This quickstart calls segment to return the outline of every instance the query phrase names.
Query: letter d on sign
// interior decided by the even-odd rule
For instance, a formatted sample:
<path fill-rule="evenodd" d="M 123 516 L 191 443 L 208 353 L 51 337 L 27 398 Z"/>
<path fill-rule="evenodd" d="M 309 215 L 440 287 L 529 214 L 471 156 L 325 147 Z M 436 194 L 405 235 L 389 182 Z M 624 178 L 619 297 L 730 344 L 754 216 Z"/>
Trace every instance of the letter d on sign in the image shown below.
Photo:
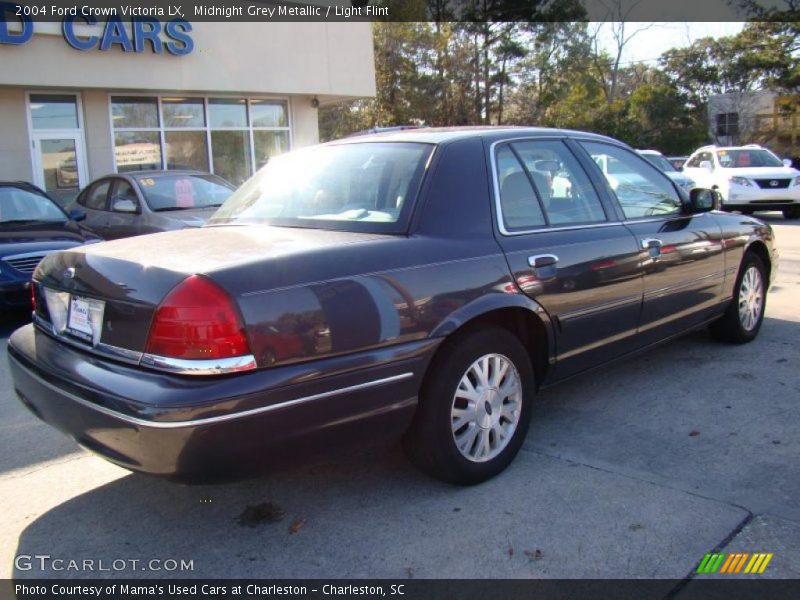
<path fill-rule="evenodd" d="M 0 44 L 9 44 L 18 45 L 23 44 L 30 40 L 33 34 L 33 23 L 30 17 L 16 15 L 18 8 L 17 6 L 9 3 L 0 2 Z M 21 23 L 21 31 L 12 33 L 9 29 L 8 25 L 9 19 Z"/>

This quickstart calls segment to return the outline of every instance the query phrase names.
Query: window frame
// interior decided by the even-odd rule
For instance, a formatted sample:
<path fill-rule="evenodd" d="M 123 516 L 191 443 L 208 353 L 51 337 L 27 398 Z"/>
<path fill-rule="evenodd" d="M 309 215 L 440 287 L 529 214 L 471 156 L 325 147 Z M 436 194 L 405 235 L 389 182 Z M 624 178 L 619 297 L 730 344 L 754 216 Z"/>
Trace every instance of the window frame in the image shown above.
<path fill-rule="evenodd" d="M 602 227 L 618 226 L 623 222 L 619 217 L 620 210 L 616 198 L 609 197 L 606 192 L 601 186 L 596 174 L 597 166 L 591 167 L 586 161 L 593 163 L 584 150 L 572 143 L 582 141 L 578 138 L 571 138 L 566 136 L 550 135 L 528 136 L 500 139 L 493 141 L 489 148 L 490 169 L 492 182 L 491 188 L 494 205 L 493 216 L 497 230 L 504 236 L 509 237 L 539 233 L 574 230 Z M 512 152 L 521 164 L 532 187 L 545 217 L 547 224 L 533 228 L 513 231 L 506 229 L 503 217 L 500 194 L 500 183 L 496 152 L 499 147 L 505 144 L 532 142 L 546 142 L 561 142 L 573 156 L 594 189 L 607 220 L 588 223 L 562 224 L 550 225 L 548 217 L 539 197 L 539 191 L 531 181 L 531 177 L 525 164 L 517 155 L 516 151 L 511 147 Z"/>
<path fill-rule="evenodd" d="M 593 165 L 593 168 L 602 179 L 604 183 L 604 189 L 616 207 L 622 223 L 634 223 L 664 221 L 686 216 L 686 199 L 674 181 L 634 150 L 620 144 L 616 144 L 606 140 L 600 140 L 588 138 L 577 138 L 576 141 Z M 679 210 L 674 213 L 666 214 L 662 216 L 648 215 L 643 215 L 639 217 L 628 217 L 625 213 L 621 202 L 611 187 L 602 171 L 592 158 L 588 150 L 584 147 L 583 143 L 603 144 L 628 153 L 643 164 L 650 170 L 667 182 L 675 194 L 679 202 Z M 697 213 L 701 215 L 706 213 Z"/>
<path fill-rule="evenodd" d="M 248 145 L 250 156 L 250 177 L 256 172 L 254 131 L 286 132 L 288 142 L 287 153 L 293 149 L 293 116 L 290 98 L 286 96 L 252 95 L 246 94 L 217 94 L 205 95 L 176 93 L 172 94 L 139 92 L 135 93 L 111 92 L 108 95 L 108 110 L 113 164 L 115 173 L 120 173 L 116 158 L 115 132 L 158 132 L 160 154 L 160 170 L 178 170 L 167 168 L 166 139 L 166 132 L 204 132 L 206 141 L 206 158 L 208 168 L 205 172 L 221 176 L 213 171 L 213 156 L 211 142 L 211 131 L 247 131 Z M 157 107 L 158 127 L 128 127 L 114 128 L 113 103 L 115 97 L 156 99 Z M 163 105 L 163 98 L 202 99 L 205 127 L 167 127 L 164 122 Z M 245 99 L 247 125 L 243 127 L 211 127 L 210 106 L 211 99 Z M 287 124 L 285 127 L 256 127 L 252 125 L 251 110 L 251 102 L 274 101 L 285 103 Z"/>

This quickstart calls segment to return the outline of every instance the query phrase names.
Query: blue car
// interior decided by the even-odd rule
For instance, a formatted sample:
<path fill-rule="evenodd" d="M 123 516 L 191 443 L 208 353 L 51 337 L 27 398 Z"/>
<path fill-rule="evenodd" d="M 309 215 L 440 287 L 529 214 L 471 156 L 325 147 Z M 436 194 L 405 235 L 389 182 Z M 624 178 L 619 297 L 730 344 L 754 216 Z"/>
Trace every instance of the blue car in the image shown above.
<path fill-rule="evenodd" d="M 79 210 L 66 213 L 40 189 L 26 182 L 0 182 L 0 310 L 30 306 L 30 281 L 33 273 L 40 260 L 50 252 L 67 249 L 84 244 L 100 241 L 98 237 L 84 229 L 78 222 L 85 219 L 85 213 Z"/>

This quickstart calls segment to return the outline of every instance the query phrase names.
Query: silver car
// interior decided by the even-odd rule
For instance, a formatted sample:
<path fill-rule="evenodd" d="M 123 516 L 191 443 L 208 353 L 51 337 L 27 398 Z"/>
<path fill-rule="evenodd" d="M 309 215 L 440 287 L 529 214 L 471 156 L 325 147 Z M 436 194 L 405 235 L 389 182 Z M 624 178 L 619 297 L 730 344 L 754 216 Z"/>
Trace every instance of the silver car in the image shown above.
<path fill-rule="evenodd" d="M 147 171 L 110 175 L 94 181 L 79 194 L 70 208 L 78 208 L 86 212 L 85 228 L 106 240 L 171 230 L 202 226 L 235 189 L 230 183 L 215 175 L 200 172 L 174 171 Z"/>

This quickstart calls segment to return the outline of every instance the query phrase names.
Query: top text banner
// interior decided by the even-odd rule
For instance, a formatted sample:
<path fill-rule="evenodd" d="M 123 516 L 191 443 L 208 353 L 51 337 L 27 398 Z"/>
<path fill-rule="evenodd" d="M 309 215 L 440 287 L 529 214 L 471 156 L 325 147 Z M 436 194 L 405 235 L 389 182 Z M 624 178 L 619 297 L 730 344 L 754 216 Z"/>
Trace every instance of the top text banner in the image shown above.
<path fill-rule="evenodd" d="M 267 22 L 278 21 L 423 21 L 498 22 L 617 21 L 677 22 L 766 20 L 783 21 L 800 21 L 800 11 L 793 9 L 794 0 L 631 0 L 310 0 L 306 2 L 281 0 L 144 0 L 130 2 L 119 2 L 112 0 L 0 0 L 0 20 L 11 30 L 21 21 L 63 21 L 66 17 L 75 22 L 94 22 L 112 19 L 146 19 L 226 22 L 231 21 Z"/>

